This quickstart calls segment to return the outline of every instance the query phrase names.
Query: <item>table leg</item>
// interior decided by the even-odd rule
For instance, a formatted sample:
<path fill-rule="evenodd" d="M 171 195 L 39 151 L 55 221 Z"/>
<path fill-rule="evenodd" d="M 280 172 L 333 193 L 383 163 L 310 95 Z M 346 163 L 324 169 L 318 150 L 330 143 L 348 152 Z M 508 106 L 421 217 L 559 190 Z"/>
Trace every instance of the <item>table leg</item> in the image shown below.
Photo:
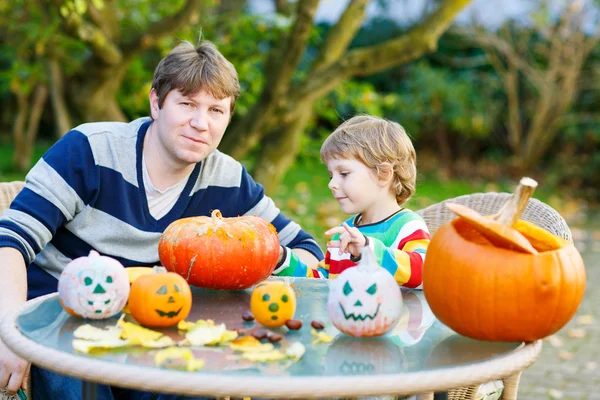
<path fill-rule="evenodd" d="M 83 380 L 82 383 L 82 400 L 97 400 L 97 383 L 91 382 L 90 382 Z"/>

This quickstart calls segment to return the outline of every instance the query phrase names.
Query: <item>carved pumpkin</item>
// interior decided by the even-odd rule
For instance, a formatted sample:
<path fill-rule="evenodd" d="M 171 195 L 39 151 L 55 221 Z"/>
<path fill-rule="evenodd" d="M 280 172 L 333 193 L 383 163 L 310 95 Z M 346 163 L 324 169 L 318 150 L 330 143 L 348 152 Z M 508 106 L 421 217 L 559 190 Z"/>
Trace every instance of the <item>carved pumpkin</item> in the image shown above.
<path fill-rule="evenodd" d="M 153 273 L 153 268 L 149 267 L 126 267 L 126 271 L 128 276 L 130 287 L 133 282 L 140 276 Z M 129 306 L 128 301 L 122 311 L 125 313 L 130 313 Z"/>
<path fill-rule="evenodd" d="M 185 279 L 175 273 L 167 272 L 163 267 L 155 267 L 153 274 L 145 274 L 138 277 L 131 285 L 131 291 L 128 305 L 132 316 L 142 325 L 150 327 L 167 327 L 175 325 L 180 321 L 185 319 L 188 315 L 191 309 L 192 303 L 192 297 L 191 290 Z"/>
<path fill-rule="evenodd" d="M 158 251 L 161 263 L 170 271 L 175 272 L 184 277 L 191 285 L 212 289 L 235 290 L 248 288 L 266 279 L 273 272 L 279 257 L 279 240 L 275 228 L 266 220 L 253 216 L 245 216 L 233 218 L 223 218 L 219 210 L 214 210 L 210 217 L 203 216 L 180 219 L 169 225 L 160 238 Z"/>
<path fill-rule="evenodd" d="M 293 318 L 296 308 L 296 298 L 294 290 L 288 284 L 283 281 L 270 281 L 258 284 L 252 293 L 250 304 L 251 310 L 257 322 L 268 327 L 279 327 L 285 324 L 289 320 Z"/>
<path fill-rule="evenodd" d="M 102 256 L 92 250 L 88 256 L 80 257 L 70 261 L 60 275 L 58 286 L 59 299 L 62 306 L 69 314 L 79 317 L 94 319 L 102 319 L 111 317 L 120 312 L 127 301 L 129 293 L 129 284 L 127 274 L 123 265 L 113 258 Z"/>
<path fill-rule="evenodd" d="M 328 298 L 328 313 L 334 325 L 341 331 L 351 336 L 379 336 L 385 334 L 397 324 L 400 318 L 402 309 L 402 296 L 396 280 L 389 272 L 377 264 L 372 250 L 368 246 L 362 250 L 362 257 L 356 267 L 346 269 L 334 280 L 330 284 L 330 292 Z"/>
<path fill-rule="evenodd" d="M 551 335 L 565 325 L 574 315 L 583 297 L 586 277 L 582 259 L 574 245 L 528 222 L 518 220 L 530 195 L 519 189 L 499 214 L 486 219 L 509 222 L 503 228 L 502 235 L 508 242 L 497 241 L 472 220 L 473 215 L 464 217 L 459 209 L 460 217 L 441 227 L 434 235 L 429 246 L 423 269 L 423 281 L 424 293 L 432 311 L 440 321 L 462 335 L 481 340 L 496 341 L 532 341 Z M 534 251 L 510 244 L 513 237 L 519 237 L 519 241 L 526 240 Z M 495 229 L 492 225 L 484 223 L 487 229 Z M 484 219 L 480 215 L 474 219 Z"/>

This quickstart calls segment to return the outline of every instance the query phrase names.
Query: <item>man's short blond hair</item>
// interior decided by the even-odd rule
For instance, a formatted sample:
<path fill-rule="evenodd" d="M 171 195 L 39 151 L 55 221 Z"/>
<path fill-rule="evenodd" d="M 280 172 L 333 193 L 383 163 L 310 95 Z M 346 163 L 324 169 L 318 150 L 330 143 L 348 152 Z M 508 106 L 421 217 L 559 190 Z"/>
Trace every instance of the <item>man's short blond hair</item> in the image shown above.
<path fill-rule="evenodd" d="M 235 102 L 240 93 L 240 86 L 237 72 L 235 68 L 217 49 L 214 44 L 208 41 L 202 40 L 196 47 L 187 41 L 183 41 L 172 50 L 166 57 L 161 60 L 155 70 L 152 86 L 157 93 L 159 109 L 161 108 L 169 92 L 173 90 L 178 90 L 185 96 L 196 94 L 203 90 L 218 99 L 231 98 L 231 113 L 233 113 Z"/>
<path fill-rule="evenodd" d="M 389 171 L 393 171 L 393 176 L 391 188 L 395 193 L 397 202 L 400 206 L 405 202 L 416 192 L 416 154 L 413 144 L 403 127 L 398 123 L 372 116 L 360 115 L 352 118 L 344 122 L 326 139 L 321 148 L 320 153 L 322 161 L 326 164 L 332 159 L 355 159 L 374 170 L 377 177 Z"/>

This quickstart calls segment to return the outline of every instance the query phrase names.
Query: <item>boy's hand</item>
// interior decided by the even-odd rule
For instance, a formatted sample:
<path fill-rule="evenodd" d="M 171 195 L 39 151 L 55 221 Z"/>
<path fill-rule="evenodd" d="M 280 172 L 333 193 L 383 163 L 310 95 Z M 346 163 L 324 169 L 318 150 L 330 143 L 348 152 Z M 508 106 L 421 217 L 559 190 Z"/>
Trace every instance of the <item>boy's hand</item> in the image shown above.
<path fill-rule="evenodd" d="M 362 248 L 366 245 L 366 237 L 355 227 L 350 227 L 345 221 L 341 227 L 334 227 L 325 232 L 325 236 L 331 236 L 335 234 L 340 234 L 339 240 L 332 241 L 328 242 L 328 247 L 339 248 L 339 253 L 340 255 L 346 252 L 350 253 L 355 258 L 360 256 Z"/>

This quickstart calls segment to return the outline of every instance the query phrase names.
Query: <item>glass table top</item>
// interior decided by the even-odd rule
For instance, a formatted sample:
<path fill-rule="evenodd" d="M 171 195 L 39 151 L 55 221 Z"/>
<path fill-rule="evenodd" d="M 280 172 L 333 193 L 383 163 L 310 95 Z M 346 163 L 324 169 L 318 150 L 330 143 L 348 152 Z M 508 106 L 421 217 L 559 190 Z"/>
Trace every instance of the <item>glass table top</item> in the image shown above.
<path fill-rule="evenodd" d="M 472 340 L 456 334 L 434 318 L 421 291 L 403 291 L 403 308 L 401 320 L 391 332 L 381 338 L 353 338 L 339 332 L 329 320 L 326 306 L 329 287 L 326 280 L 293 278 L 289 280 L 297 294 L 297 309 L 294 317 L 304 323 L 299 331 L 288 331 L 286 327 L 270 329 L 283 335 L 283 339 L 275 345 L 284 349 L 295 342 L 302 342 L 306 348 L 305 356 L 298 361 L 254 362 L 236 357 L 230 349 L 225 347 L 191 347 L 194 357 L 205 360 L 205 366 L 192 374 L 221 374 L 249 376 L 279 376 L 298 377 L 397 374 L 405 372 L 417 372 L 485 361 L 516 349 L 522 343 L 495 343 Z M 88 355 L 76 352 L 72 347 L 73 331 L 84 323 L 103 328 L 117 323 L 118 316 L 105 320 L 85 320 L 71 316 L 62 309 L 57 296 L 48 298 L 25 310 L 17 319 L 17 327 L 25 337 L 45 346 L 78 357 L 99 359 L 109 362 L 154 368 L 154 355 L 157 350 L 137 348 L 131 348 Z M 245 322 L 242 318 L 243 312 L 249 310 L 251 289 L 239 291 L 216 291 L 193 288 L 193 308 L 187 320 L 211 319 L 218 323 L 225 323 L 228 329 L 244 330 L 265 329 L 254 322 Z M 324 331 L 335 338 L 333 342 L 312 344 L 311 323 L 315 319 L 326 325 Z M 184 338 L 177 332 L 176 327 L 158 330 L 177 340 Z"/>

